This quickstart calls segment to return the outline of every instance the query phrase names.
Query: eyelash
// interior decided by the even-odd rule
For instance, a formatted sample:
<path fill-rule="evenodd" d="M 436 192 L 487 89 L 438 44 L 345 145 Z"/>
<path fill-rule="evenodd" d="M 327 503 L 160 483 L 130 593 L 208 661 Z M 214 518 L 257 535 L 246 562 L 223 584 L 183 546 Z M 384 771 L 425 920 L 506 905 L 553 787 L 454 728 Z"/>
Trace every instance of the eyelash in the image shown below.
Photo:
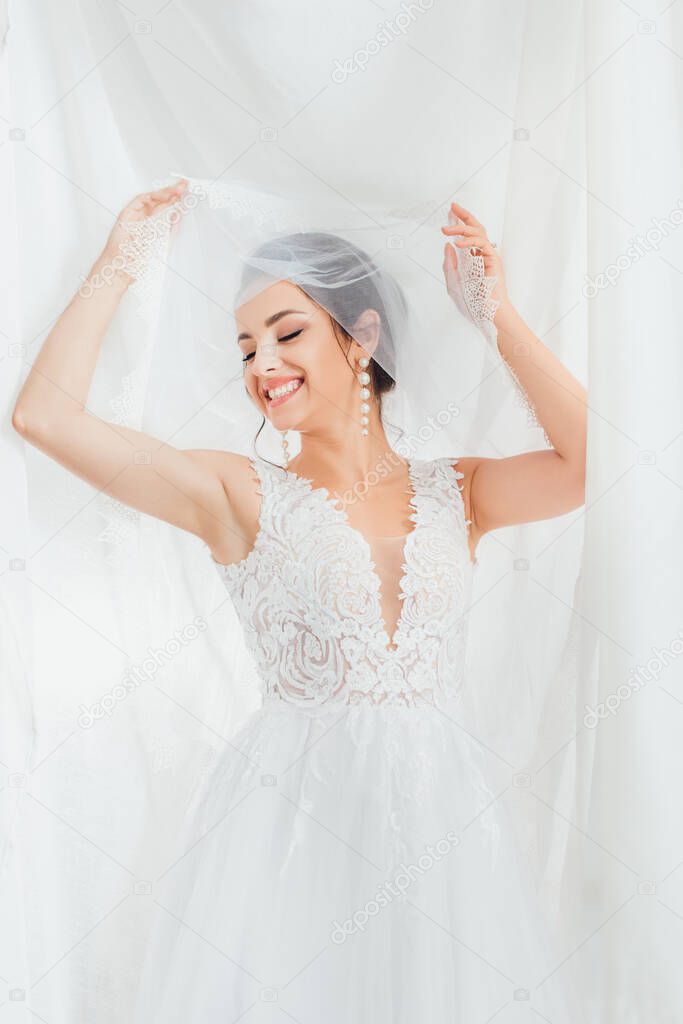
<path fill-rule="evenodd" d="M 303 329 L 299 329 L 291 334 L 278 339 L 278 343 L 283 341 L 287 341 L 291 340 L 297 336 L 302 333 Z M 242 362 L 245 363 L 251 360 L 255 354 L 255 352 L 251 352 L 253 353 L 249 353 L 242 358 Z"/>

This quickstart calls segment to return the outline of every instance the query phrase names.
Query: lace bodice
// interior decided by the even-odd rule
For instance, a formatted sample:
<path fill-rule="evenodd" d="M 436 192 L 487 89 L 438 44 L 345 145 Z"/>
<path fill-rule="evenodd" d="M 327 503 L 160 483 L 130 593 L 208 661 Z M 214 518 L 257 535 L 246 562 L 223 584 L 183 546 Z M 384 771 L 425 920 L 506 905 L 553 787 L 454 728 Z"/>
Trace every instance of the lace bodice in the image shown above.
<path fill-rule="evenodd" d="M 323 487 L 313 487 L 310 480 L 257 458 L 250 460 L 260 482 L 261 502 L 258 533 L 253 549 L 243 560 L 227 565 L 213 561 L 232 599 L 261 678 L 264 699 L 279 699 L 312 711 L 335 704 L 444 705 L 458 695 L 463 681 L 467 616 L 473 564 L 469 555 L 467 523 L 455 459 L 444 457 L 432 460 L 408 459 L 412 530 L 404 538 L 367 538 L 349 522 L 347 514 Z M 396 622 L 390 637 L 387 627 L 391 617 Z"/>

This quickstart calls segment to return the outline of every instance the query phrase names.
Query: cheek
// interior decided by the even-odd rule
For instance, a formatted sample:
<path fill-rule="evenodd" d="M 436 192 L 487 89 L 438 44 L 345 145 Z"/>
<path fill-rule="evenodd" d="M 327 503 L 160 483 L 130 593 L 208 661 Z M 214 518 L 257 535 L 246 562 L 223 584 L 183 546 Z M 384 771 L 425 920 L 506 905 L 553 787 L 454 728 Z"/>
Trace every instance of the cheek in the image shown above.
<path fill-rule="evenodd" d="M 347 363 L 344 353 L 336 342 L 330 342 L 326 339 L 319 347 L 306 361 L 304 368 L 310 381 L 314 385 L 315 389 L 327 395 L 341 394 L 348 389 L 349 382 L 353 383 L 353 372 L 351 366 Z"/>
<path fill-rule="evenodd" d="M 250 369 L 246 363 L 243 373 L 244 386 L 252 399 L 257 402 L 260 402 L 261 400 L 258 394 L 258 381 L 251 369 Z"/>

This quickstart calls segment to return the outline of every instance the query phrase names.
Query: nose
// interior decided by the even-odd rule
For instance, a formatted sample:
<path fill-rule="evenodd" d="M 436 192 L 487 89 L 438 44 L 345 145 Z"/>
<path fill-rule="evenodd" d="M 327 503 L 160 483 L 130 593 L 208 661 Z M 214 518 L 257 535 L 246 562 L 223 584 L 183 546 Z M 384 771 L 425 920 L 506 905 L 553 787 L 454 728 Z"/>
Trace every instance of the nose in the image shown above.
<path fill-rule="evenodd" d="M 278 353 L 277 343 L 270 341 L 265 341 L 257 345 L 252 362 L 252 369 L 256 376 L 261 377 L 266 376 L 269 372 L 280 369 L 282 365 L 282 360 Z"/>

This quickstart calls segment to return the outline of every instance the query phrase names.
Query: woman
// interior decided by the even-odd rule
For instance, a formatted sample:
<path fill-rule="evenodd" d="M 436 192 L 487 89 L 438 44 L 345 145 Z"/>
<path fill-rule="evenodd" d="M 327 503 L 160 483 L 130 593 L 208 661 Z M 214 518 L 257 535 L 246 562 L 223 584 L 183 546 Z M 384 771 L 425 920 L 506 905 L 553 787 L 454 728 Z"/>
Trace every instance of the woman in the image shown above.
<path fill-rule="evenodd" d="M 317 256 L 349 282 L 326 302 L 315 286 L 284 277 L 262 287 L 246 266 L 235 314 L 246 389 L 253 403 L 279 432 L 299 431 L 302 451 L 283 469 L 233 452 L 176 449 L 140 432 L 97 419 L 84 410 L 100 344 L 132 276 L 123 264 L 129 222 L 141 222 L 178 202 L 187 184 L 182 182 L 139 197 L 124 210 L 89 278 L 105 285 L 75 296 L 47 338 L 16 403 L 12 422 L 22 436 L 85 480 L 124 503 L 193 533 L 206 544 L 236 608 L 262 680 L 263 704 L 232 741 L 193 817 L 189 833 L 197 838 L 170 875 L 137 1006 L 136 1020 L 217 1022 L 280 1019 L 372 1022 L 486 1020 L 505 1005 L 504 1019 L 579 1020 L 569 995 L 559 989 L 530 882 L 495 796 L 481 750 L 448 714 L 463 674 L 467 605 L 477 544 L 489 530 L 564 514 L 583 503 L 586 429 L 585 390 L 521 320 L 507 296 L 501 263 L 480 222 L 456 203 L 443 233 L 465 252 L 476 247 L 497 287 L 490 298 L 499 346 L 553 447 L 506 458 L 401 459 L 390 449 L 382 417 L 382 396 L 392 390 L 393 378 L 372 355 L 391 331 L 368 255 L 348 245 L 341 260 L 328 259 L 335 235 L 297 235 L 265 245 L 255 256 L 278 261 L 284 245 L 315 270 Z M 332 495 L 357 491 L 381 463 L 383 470 L 362 501 L 334 502 Z M 447 242 L 443 259 L 447 285 L 459 271 L 455 249 Z"/>

